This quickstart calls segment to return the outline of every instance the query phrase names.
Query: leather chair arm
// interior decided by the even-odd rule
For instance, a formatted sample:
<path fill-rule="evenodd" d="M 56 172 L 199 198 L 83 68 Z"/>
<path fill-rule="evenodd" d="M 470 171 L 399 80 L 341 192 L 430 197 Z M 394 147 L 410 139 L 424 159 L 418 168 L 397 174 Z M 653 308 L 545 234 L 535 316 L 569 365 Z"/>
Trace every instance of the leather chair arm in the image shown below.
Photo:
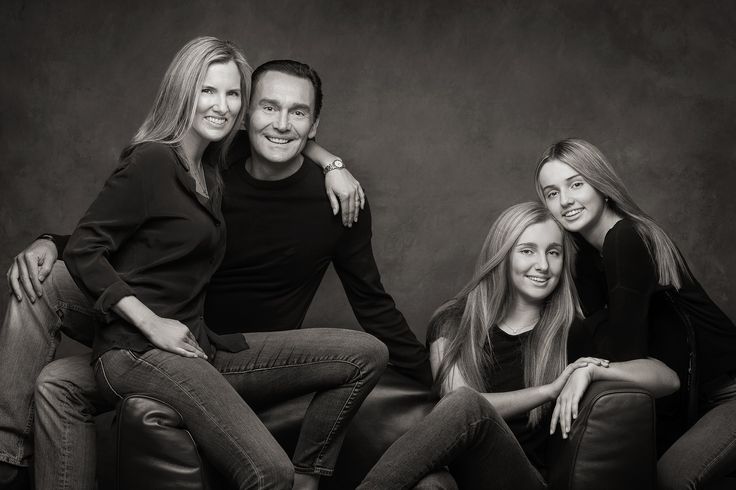
<path fill-rule="evenodd" d="M 568 440 L 564 440 L 558 435 L 551 438 L 549 450 L 550 471 L 549 480 L 550 488 L 555 490 L 616 489 L 641 490 L 654 488 L 656 477 L 655 408 L 653 396 L 648 392 L 629 383 L 604 381 L 592 383 L 581 401 L 578 418 L 573 422 Z"/>
<path fill-rule="evenodd" d="M 117 407 L 113 424 L 115 442 L 109 449 L 113 453 L 107 457 L 112 460 L 113 468 L 101 473 L 100 488 L 119 490 L 204 490 L 212 488 L 209 484 L 215 475 L 213 471 L 209 471 L 179 413 L 168 405 L 152 397 L 141 395 L 130 395 L 122 400 Z"/>

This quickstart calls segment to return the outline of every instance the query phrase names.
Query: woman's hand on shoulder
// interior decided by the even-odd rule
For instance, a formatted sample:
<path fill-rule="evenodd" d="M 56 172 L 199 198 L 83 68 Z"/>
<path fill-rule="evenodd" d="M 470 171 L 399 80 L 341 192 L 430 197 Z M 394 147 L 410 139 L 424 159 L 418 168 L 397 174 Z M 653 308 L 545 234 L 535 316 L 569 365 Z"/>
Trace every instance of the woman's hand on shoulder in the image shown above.
<path fill-rule="evenodd" d="M 360 184 L 347 169 L 336 169 L 328 172 L 325 176 L 325 186 L 326 192 L 331 204 L 333 214 L 337 215 L 338 211 L 342 210 L 342 221 L 344 226 L 351 227 L 353 223 L 357 222 L 360 210 L 364 209 L 365 201 L 365 194 Z"/>
<path fill-rule="evenodd" d="M 151 343 L 160 349 L 186 357 L 198 357 L 206 360 L 207 356 L 198 344 L 188 327 L 182 323 L 176 320 L 152 315 L 144 324 L 142 330 Z"/>
<path fill-rule="evenodd" d="M 566 438 L 570 431 L 571 423 L 578 417 L 579 402 L 590 384 L 593 380 L 593 369 L 599 368 L 608 368 L 609 364 L 609 360 L 591 357 L 584 357 L 579 359 L 568 367 L 565 371 L 574 365 L 579 365 L 579 368 L 574 369 L 568 374 L 565 382 L 561 390 L 557 396 L 550 423 L 550 434 L 554 433 L 558 424 L 560 426 L 562 437 Z M 555 382 L 560 380 L 561 374 Z"/>

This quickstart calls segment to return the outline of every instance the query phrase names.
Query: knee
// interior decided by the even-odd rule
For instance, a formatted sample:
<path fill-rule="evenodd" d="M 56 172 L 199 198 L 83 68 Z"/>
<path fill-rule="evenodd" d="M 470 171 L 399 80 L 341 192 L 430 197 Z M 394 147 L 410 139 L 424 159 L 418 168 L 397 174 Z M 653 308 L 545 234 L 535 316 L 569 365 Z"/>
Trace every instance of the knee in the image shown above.
<path fill-rule="evenodd" d="M 358 357 L 360 366 L 364 377 L 374 379 L 378 379 L 386 368 L 389 358 L 388 350 L 385 344 L 372 335 L 361 332 L 355 332 L 357 335 L 351 345 Z"/>
<path fill-rule="evenodd" d="M 23 292 L 23 300 L 17 301 L 13 295 L 13 300 L 8 302 L 8 307 L 5 328 L 13 328 L 17 329 L 19 333 L 28 333 L 28 330 L 34 327 L 42 327 L 45 329 L 49 327 L 46 320 L 55 319 L 58 315 L 56 308 L 58 299 L 57 288 L 55 287 L 56 277 L 60 274 L 55 266 L 50 273 L 40 285 L 42 295 L 36 295 L 36 301 L 31 301 L 24 289 Z"/>
<path fill-rule="evenodd" d="M 42 294 L 41 298 L 55 298 L 59 285 L 63 285 L 71 282 L 72 280 L 67 269 L 63 262 L 57 261 L 40 284 Z M 30 307 L 39 303 L 38 299 L 35 303 L 28 302 Z"/>
<path fill-rule="evenodd" d="M 491 418 L 496 419 L 501 418 L 491 404 L 479 393 L 475 390 L 471 388 L 463 386 L 454 390 L 441 399 L 439 405 L 446 406 L 451 413 L 462 414 L 473 419 L 486 419 Z"/>
<path fill-rule="evenodd" d="M 85 393 L 85 389 L 71 377 L 69 372 L 65 368 L 63 363 L 56 362 L 48 365 L 43 369 L 36 380 L 34 396 L 34 401 L 38 411 L 51 410 L 59 412 L 68 408 L 70 415 L 77 415 L 90 412 Z"/>

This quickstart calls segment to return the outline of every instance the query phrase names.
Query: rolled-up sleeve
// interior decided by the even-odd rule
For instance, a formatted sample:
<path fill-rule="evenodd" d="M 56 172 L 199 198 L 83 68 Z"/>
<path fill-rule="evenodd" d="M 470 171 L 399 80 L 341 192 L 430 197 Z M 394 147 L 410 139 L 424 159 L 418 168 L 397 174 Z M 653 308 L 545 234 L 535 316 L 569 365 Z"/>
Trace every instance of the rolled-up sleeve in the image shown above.
<path fill-rule="evenodd" d="M 95 307 L 106 314 L 124 297 L 134 295 L 134 291 L 120 276 L 110 261 L 111 257 L 147 218 L 148 188 L 152 178 L 145 163 L 132 156 L 122 162 L 109 178 L 101 191 L 75 229 L 65 248 L 63 257 L 70 273 L 78 286 L 95 300 Z"/>

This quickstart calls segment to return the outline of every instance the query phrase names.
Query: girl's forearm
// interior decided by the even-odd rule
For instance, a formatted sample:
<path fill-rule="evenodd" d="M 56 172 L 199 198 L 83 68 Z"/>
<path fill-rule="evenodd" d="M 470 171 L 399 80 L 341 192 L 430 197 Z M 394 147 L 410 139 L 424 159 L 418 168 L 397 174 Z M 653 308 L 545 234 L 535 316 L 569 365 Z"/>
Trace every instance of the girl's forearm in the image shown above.
<path fill-rule="evenodd" d="M 649 391 L 656 397 L 666 396 L 678 390 L 680 386 L 679 379 L 675 372 L 659 360 L 651 358 L 639 359 L 623 362 L 613 362 L 606 368 L 591 366 L 592 380 L 615 380 L 631 382 Z"/>
<path fill-rule="evenodd" d="M 505 419 L 521 414 L 526 413 L 552 400 L 551 392 L 546 385 L 545 385 L 508 392 L 490 393 L 481 393 L 493 406 L 498 413 Z"/>
<path fill-rule="evenodd" d="M 151 321 L 156 315 L 144 304 L 136 296 L 126 296 L 113 306 L 113 310 L 125 320 L 140 330 L 144 335 L 148 336 L 149 332 L 149 325 Z"/>

